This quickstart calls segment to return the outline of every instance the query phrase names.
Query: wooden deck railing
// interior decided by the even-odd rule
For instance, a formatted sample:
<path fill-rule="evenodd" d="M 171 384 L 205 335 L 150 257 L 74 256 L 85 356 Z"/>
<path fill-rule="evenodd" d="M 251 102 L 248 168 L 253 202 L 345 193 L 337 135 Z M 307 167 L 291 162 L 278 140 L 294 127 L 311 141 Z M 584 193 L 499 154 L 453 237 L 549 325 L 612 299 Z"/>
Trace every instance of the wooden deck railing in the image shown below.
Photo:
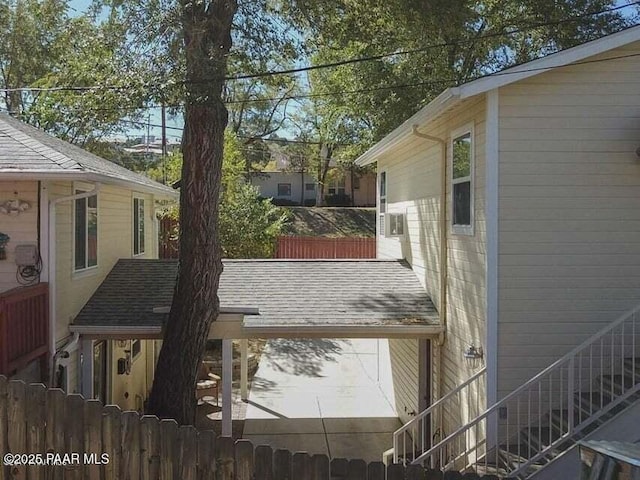
<path fill-rule="evenodd" d="M 27 365 L 32 361 L 48 353 L 49 337 L 48 283 L 40 283 L 29 287 L 20 287 L 0 294 L 0 374 L 11 374 Z"/>

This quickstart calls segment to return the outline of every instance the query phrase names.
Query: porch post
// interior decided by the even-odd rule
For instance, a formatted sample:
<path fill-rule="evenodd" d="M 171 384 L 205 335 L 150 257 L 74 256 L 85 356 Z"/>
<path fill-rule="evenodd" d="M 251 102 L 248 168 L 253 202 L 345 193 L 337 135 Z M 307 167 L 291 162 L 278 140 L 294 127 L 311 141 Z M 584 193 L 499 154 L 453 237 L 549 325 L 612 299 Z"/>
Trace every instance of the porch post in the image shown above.
<path fill-rule="evenodd" d="M 241 398 L 243 401 L 248 399 L 248 340 L 243 338 L 240 342 L 241 352 Z"/>
<path fill-rule="evenodd" d="M 93 387 L 94 367 L 93 342 L 91 339 L 82 339 L 81 344 L 82 361 L 81 368 L 81 392 L 85 399 L 90 399 L 94 397 Z"/>
<path fill-rule="evenodd" d="M 222 344 L 222 428 L 222 436 L 232 436 L 232 375 L 233 371 L 232 366 L 232 339 L 223 339 Z"/>

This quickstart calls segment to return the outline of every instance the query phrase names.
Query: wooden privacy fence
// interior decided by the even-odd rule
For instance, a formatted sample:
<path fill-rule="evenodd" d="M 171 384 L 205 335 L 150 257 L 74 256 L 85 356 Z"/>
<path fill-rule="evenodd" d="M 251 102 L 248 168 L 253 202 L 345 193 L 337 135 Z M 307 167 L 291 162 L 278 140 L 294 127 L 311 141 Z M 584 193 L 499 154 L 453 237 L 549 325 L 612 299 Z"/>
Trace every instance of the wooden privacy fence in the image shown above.
<path fill-rule="evenodd" d="M 159 217 L 159 258 L 164 259 L 175 259 L 179 258 L 179 223 L 177 219 L 167 216 Z"/>
<path fill-rule="evenodd" d="M 287 450 L 274 450 L 267 446 L 254 447 L 251 442 L 244 440 L 234 441 L 229 437 L 216 437 L 213 431 L 199 431 L 191 426 L 180 426 L 173 420 L 160 420 L 153 416 L 141 416 L 136 412 L 123 412 L 116 406 L 104 406 L 97 400 L 86 400 L 79 394 L 66 395 L 59 389 L 47 389 L 41 384 L 26 385 L 23 381 L 7 381 L 6 377 L 0 376 L 0 480 L 18 479 L 161 480 L 175 479 L 194 480 L 368 480 L 492 479 L 497 477 L 449 472 L 428 471 L 419 466 L 385 465 L 381 462 L 366 463 L 362 460 L 329 459 L 326 455 L 309 455 L 303 452 L 293 453 Z M 18 459 L 21 465 L 6 465 Z"/>
<path fill-rule="evenodd" d="M 346 259 L 369 258 L 376 258 L 376 239 L 365 237 L 344 237 L 338 238 L 314 237 L 282 236 L 278 238 L 276 252 L 276 258 L 293 258 L 300 259 L 304 258 L 313 259 Z"/>

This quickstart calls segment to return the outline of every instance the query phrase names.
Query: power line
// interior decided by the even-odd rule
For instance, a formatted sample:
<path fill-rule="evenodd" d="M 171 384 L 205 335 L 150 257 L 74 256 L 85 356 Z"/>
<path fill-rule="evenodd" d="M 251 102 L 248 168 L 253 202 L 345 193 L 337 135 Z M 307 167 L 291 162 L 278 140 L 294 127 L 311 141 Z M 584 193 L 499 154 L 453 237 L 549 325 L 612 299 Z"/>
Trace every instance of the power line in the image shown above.
<path fill-rule="evenodd" d="M 640 5 L 640 0 L 594 12 L 590 12 L 551 22 L 530 23 L 525 27 L 518 28 L 502 32 L 497 32 L 481 35 L 473 39 L 458 40 L 433 44 L 414 49 L 404 50 L 364 57 L 360 57 L 333 62 L 290 69 L 276 70 L 224 77 L 225 81 L 233 81 L 281 75 L 285 75 L 354 64 L 363 62 L 379 60 L 396 56 L 422 52 L 434 49 L 463 45 L 471 43 L 476 43 L 481 40 L 508 36 L 534 29 L 548 26 L 552 26 L 575 22 L 584 18 L 618 11 L 634 5 Z M 83 92 L 95 90 L 108 90 L 121 91 L 131 87 L 126 85 L 96 85 L 92 86 L 19 87 L 11 88 L 0 88 L 0 92 L 18 92 L 22 91 L 41 92 L 53 92 L 60 91 Z M 214 80 L 219 80 L 219 78 L 194 81 L 185 81 L 179 82 L 180 85 L 201 84 Z M 154 87 L 163 87 L 163 83 L 140 85 L 147 88 Z M 639 24 L 635 24 L 626 28 L 633 28 Z"/>

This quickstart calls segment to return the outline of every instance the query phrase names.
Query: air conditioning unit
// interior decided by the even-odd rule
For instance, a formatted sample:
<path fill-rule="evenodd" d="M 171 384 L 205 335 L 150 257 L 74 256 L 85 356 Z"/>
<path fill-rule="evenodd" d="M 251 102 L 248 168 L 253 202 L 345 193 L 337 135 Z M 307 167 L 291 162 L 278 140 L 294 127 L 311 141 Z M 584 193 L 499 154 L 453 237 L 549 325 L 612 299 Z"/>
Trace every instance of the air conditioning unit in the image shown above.
<path fill-rule="evenodd" d="M 385 226 L 385 236 L 394 237 L 400 237 L 404 236 L 405 226 L 405 213 L 386 213 L 384 222 Z"/>

